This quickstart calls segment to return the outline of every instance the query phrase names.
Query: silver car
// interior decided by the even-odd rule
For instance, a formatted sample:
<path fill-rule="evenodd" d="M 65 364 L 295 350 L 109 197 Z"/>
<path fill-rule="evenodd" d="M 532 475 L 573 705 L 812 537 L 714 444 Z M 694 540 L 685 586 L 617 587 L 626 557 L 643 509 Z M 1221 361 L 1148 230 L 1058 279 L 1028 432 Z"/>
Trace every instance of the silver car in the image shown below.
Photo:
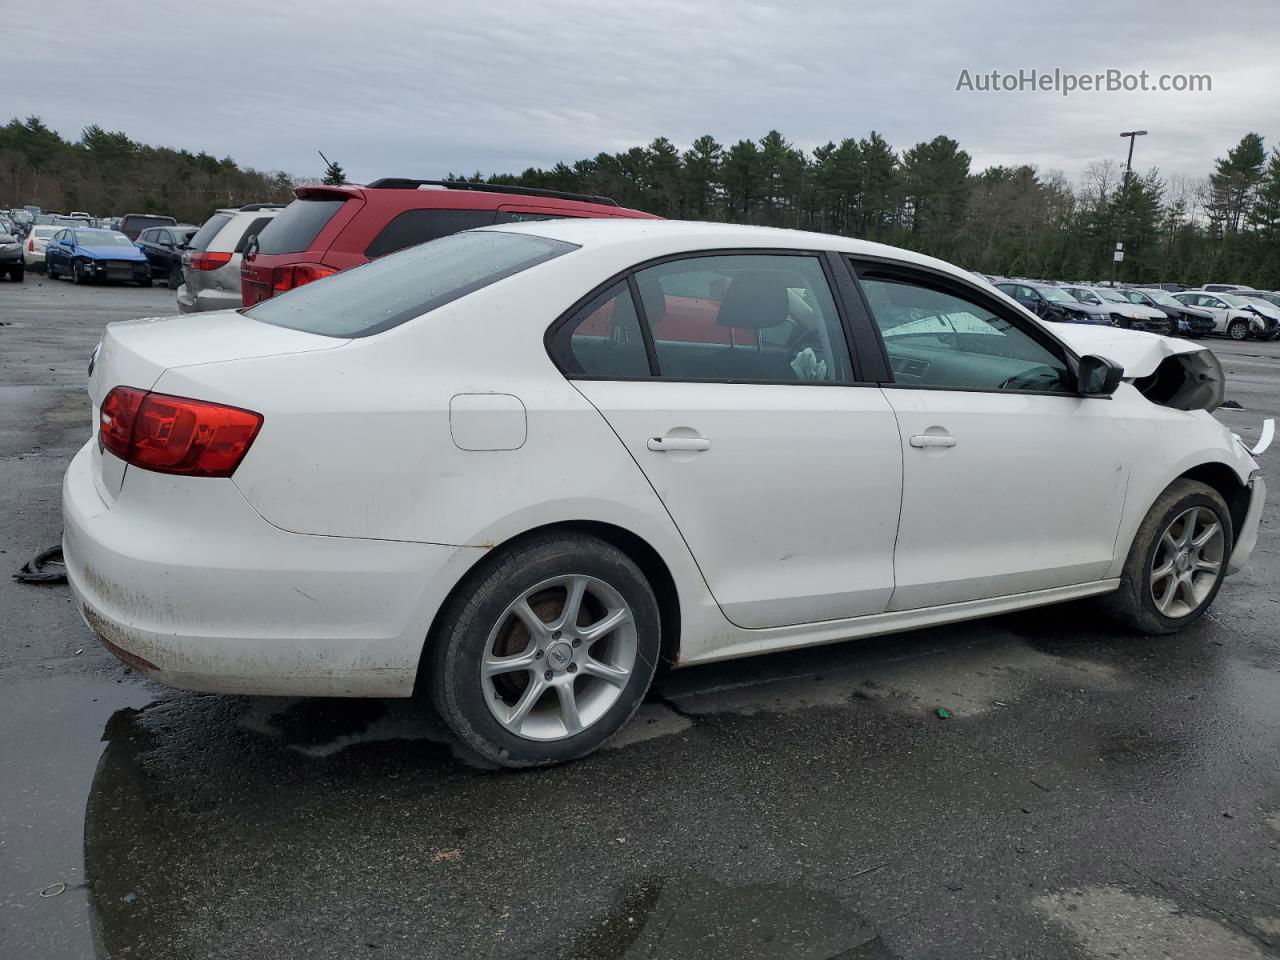
<path fill-rule="evenodd" d="M 217 210 L 192 238 L 183 255 L 183 282 L 177 289 L 178 310 L 185 313 L 235 308 L 242 306 L 240 271 L 242 254 L 248 241 L 259 233 L 284 206 L 280 204 L 251 204 L 236 208 L 226 208 Z"/>

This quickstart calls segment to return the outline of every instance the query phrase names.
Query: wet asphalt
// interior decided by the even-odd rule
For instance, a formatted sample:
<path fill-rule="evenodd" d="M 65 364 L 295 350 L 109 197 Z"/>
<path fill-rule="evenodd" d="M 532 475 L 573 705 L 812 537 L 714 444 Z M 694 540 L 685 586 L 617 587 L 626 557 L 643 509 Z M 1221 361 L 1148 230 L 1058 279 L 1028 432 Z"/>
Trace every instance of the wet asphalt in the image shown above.
<path fill-rule="evenodd" d="M 1172 639 L 1118 633 L 1087 603 L 667 674 L 624 734 L 595 756 L 569 766 L 517 775 L 480 769 L 456 757 L 438 722 L 410 702 L 215 697 L 168 690 L 133 675 L 90 638 L 64 588 L 0 583 L 0 958 L 627 958 L 1248 958 L 1280 956 L 1280 558 L 1273 510 L 1250 568 L 1227 582 L 1209 616 Z M 52 284 L 32 275 L 24 286 L 0 282 L 0 568 L 7 572 L 59 537 L 59 475 L 90 429 L 84 365 L 105 321 L 172 312 L 172 291 Z M 1219 416 L 1250 440 L 1264 416 L 1280 416 L 1280 344 L 1211 342 L 1229 374 L 1228 396 L 1245 407 Z M 1275 450 L 1261 458 L 1272 490 L 1280 490 Z"/>

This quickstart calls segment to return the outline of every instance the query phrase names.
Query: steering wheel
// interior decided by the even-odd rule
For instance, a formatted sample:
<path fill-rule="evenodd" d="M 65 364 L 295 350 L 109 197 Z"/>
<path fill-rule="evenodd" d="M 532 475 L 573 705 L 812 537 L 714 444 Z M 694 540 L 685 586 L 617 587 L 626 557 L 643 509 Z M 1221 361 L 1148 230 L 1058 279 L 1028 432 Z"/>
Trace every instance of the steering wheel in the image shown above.
<path fill-rule="evenodd" d="M 1036 365 L 1010 377 L 1000 383 L 998 389 L 1003 390 L 1016 390 L 1043 389 L 1051 385 L 1060 385 L 1060 371 L 1049 365 Z"/>

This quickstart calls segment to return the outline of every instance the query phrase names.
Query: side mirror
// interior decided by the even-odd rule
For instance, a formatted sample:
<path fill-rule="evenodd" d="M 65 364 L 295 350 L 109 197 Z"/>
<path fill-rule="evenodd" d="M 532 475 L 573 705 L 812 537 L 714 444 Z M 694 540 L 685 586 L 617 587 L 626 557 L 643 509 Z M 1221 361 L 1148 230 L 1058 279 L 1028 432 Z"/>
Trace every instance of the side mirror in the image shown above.
<path fill-rule="evenodd" d="M 1088 355 L 1080 358 L 1077 376 L 1078 391 L 1084 396 L 1101 397 L 1111 396 L 1120 385 L 1123 375 L 1123 368 L 1109 359 L 1094 355 Z"/>

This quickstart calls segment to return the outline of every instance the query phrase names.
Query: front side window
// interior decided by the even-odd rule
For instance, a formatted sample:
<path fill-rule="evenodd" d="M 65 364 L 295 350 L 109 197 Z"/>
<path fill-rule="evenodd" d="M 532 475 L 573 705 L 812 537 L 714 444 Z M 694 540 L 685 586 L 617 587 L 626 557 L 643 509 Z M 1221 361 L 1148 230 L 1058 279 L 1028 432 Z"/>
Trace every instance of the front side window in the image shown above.
<path fill-rule="evenodd" d="M 701 256 L 668 262 L 638 271 L 635 277 L 644 318 L 652 339 L 659 376 L 674 379 L 795 383 L 848 382 L 852 380 L 848 349 L 835 302 L 818 257 L 803 255 L 745 255 Z"/>
<path fill-rule="evenodd" d="M 1075 384 L 1062 357 L 1004 316 L 971 299 L 913 282 L 872 273 L 860 279 L 890 360 L 897 385 L 943 389 L 1075 393 Z"/>

